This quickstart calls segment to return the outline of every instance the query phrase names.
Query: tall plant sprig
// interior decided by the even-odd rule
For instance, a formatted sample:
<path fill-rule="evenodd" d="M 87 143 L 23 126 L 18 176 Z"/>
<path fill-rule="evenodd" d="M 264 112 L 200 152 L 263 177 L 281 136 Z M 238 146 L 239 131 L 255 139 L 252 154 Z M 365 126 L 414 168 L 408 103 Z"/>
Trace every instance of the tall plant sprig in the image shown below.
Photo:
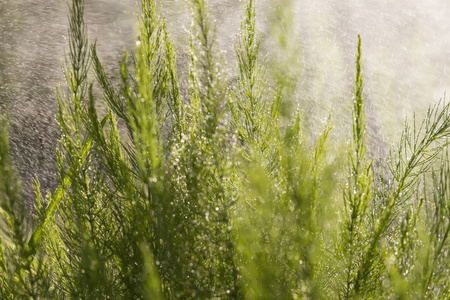
<path fill-rule="evenodd" d="M 345 226 L 343 236 L 344 250 L 347 256 L 346 284 L 344 290 L 345 297 L 350 297 L 355 280 L 355 267 L 358 257 L 358 250 L 365 238 L 364 233 L 367 209 L 372 198 L 373 192 L 373 177 L 372 164 L 368 161 L 367 154 L 367 142 L 364 98 L 363 95 L 363 80 L 361 56 L 362 55 L 361 42 L 361 38 L 358 34 L 358 40 L 356 60 L 356 69 L 355 82 L 353 94 L 352 125 L 352 147 L 349 156 L 349 170 L 348 181 L 344 190 Z"/>
<path fill-rule="evenodd" d="M 404 273 L 409 272 L 416 276 L 417 283 L 414 291 L 420 296 L 424 298 L 434 296 L 434 297 L 443 298 L 449 297 L 450 293 L 448 274 L 449 265 L 450 233 L 450 167 L 448 151 L 443 156 L 443 160 L 440 171 L 432 173 L 432 195 L 426 192 L 424 196 L 425 208 L 425 215 L 423 219 L 422 231 L 420 236 L 423 242 L 415 247 L 417 251 L 413 257 L 410 256 L 411 264 L 416 266 L 416 271 L 410 266 L 406 266 Z M 415 283 L 412 278 L 408 278 L 411 286 Z"/>
<path fill-rule="evenodd" d="M 168 75 L 170 79 L 169 93 L 169 97 L 168 106 L 171 111 L 171 114 L 173 125 L 172 129 L 177 139 L 177 140 L 181 140 L 183 134 L 187 133 L 186 114 L 186 109 L 184 99 L 181 94 L 180 89 L 179 81 L 177 73 L 177 69 L 176 52 L 165 23 L 163 23 L 164 29 L 164 38 L 166 50 L 166 58 Z"/>
<path fill-rule="evenodd" d="M 210 9 L 207 4 L 207 0 L 191 0 L 190 5 L 193 22 L 193 26 L 190 37 L 190 58 L 191 62 L 189 67 L 190 81 L 190 90 L 192 113 L 192 118 L 194 122 L 204 123 L 203 127 L 206 133 L 210 136 L 215 133 L 219 121 L 223 116 L 226 92 L 226 87 L 225 76 L 218 50 L 216 35 L 216 25 L 212 22 Z"/>
<path fill-rule="evenodd" d="M 104 96 L 112 112 L 118 117 L 124 120 L 132 145 L 124 145 L 132 165 L 130 170 L 137 175 L 137 179 L 145 186 L 151 181 L 157 181 L 164 150 L 161 132 L 168 113 L 165 106 L 169 103 L 172 112 L 173 105 L 177 107 L 177 118 L 181 118 L 182 112 L 180 94 L 176 76 L 173 47 L 165 29 L 165 22 L 160 17 L 154 1 L 141 1 L 142 13 L 138 15 L 139 26 L 136 52 L 132 57 L 133 69 L 129 71 L 128 60 L 129 55 L 126 51 L 121 68 L 121 89 L 117 91 L 106 74 L 98 56 L 95 45 L 91 48 L 97 78 L 103 89 Z M 176 103 L 172 103 L 173 98 Z M 148 195 L 148 191 L 144 194 Z"/>
<path fill-rule="evenodd" d="M 97 136 L 98 143 L 103 146 L 99 149 L 102 159 L 107 163 L 108 169 L 105 175 L 113 185 L 108 194 L 116 200 L 120 194 L 125 209 L 121 209 L 119 204 L 115 207 L 117 221 L 123 225 L 118 228 L 121 233 L 118 245 L 113 250 L 120 262 L 121 275 L 128 297 L 162 297 L 159 275 L 153 259 L 157 259 L 160 263 L 161 278 L 167 283 L 168 272 L 161 268 L 166 266 L 166 258 L 171 255 L 167 245 L 172 245 L 165 234 L 171 223 L 168 208 L 169 196 L 163 190 L 170 190 L 166 180 L 164 152 L 170 150 L 170 137 L 165 139 L 161 133 L 168 116 L 175 122 L 181 122 L 182 114 L 182 102 L 176 77 L 173 47 L 165 27 L 165 22 L 160 17 L 154 1 L 141 1 L 142 13 L 138 15 L 139 25 L 136 51 L 132 58 L 132 70 L 128 66 L 128 52 L 125 53 L 121 69 L 121 87 L 118 92 L 107 77 L 97 55 L 95 47 L 92 48 L 96 75 L 103 89 L 106 100 L 111 110 L 110 114 L 112 122 L 109 136 L 101 131 Z M 113 112 L 124 121 L 129 134 L 130 144 L 121 145 Z M 183 128 L 183 124 L 169 123 L 167 127 Z M 96 112 L 92 111 L 93 124 L 98 124 Z M 170 285 L 164 285 L 166 294 L 170 291 Z M 126 157 L 122 151 L 122 146 L 126 149 Z M 143 289 L 135 289 L 136 284 Z M 116 149 L 113 153 L 108 149 Z"/>
<path fill-rule="evenodd" d="M 276 143 L 278 123 L 277 114 L 278 116 L 277 106 L 270 106 L 266 89 L 267 74 L 264 65 L 260 62 L 259 55 L 259 51 L 261 40 L 261 35 L 257 33 L 256 24 L 255 1 L 251 0 L 246 5 L 243 12 L 243 19 L 241 22 L 241 31 L 234 45 L 235 54 L 237 61 L 236 79 L 237 81 L 236 87 L 230 95 L 229 105 L 233 119 L 233 127 L 242 147 L 241 155 L 246 159 L 252 161 L 258 161 L 265 160 L 269 165 L 273 164 L 273 147 Z"/>
<path fill-rule="evenodd" d="M 33 252 L 30 248 L 28 244 L 31 228 L 31 222 L 25 206 L 25 198 L 23 197 L 21 184 L 14 165 L 9 156 L 9 139 L 7 121 L 5 116 L 0 116 L 0 244 L 0 297 L 3 299 L 38 299 L 45 296 L 51 297 L 51 285 L 48 276 L 50 276 L 48 267 L 43 258 L 43 251 Z"/>
<path fill-rule="evenodd" d="M 135 203 L 131 207 L 128 233 L 132 235 L 135 240 L 130 246 L 135 255 L 134 261 L 141 265 L 137 268 L 130 268 L 130 276 L 134 271 L 144 275 L 144 291 L 148 296 L 152 295 L 158 298 L 163 297 L 160 293 L 160 285 L 154 259 L 159 257 L 162 252 L 157 241 L 161 241 L 163 237 L 158 235 L 159 228 L 165 227 L 167 215 L 162 209 L 165 205 L 166 200 L 164 193 L 165 176 L 163 172 L 165 163 L 164 158 L 163 140 L 161 133 L 165 118 L 165 107 L 167 103 L 168 91 L 167 83 L 169 82 L 165 59 L 163 23 L 160 19 L 154 1 L 142 1 L 142 13 L 139 24 L 139 31 L 136 52 L 134 56 L 133 85 L 129 82 L 125 60 L 122 66 L 122 79 L 124 95 L 128 102 L 128 113 L 130 117 L 130 133 L 132 146 L 128 152 L 134 162 L 132 166 L 137 175 L 136 182 L 136 189 L 140 192 L 140 197 L 126 199 Z M 132 292 L 132 284 L 128 288 Z"/>
<path fill-rule="evenodd" d="M 179 136 L 184 129 L 184 103 L 178 82 L 175 50 L 166 26 L 165 20 L 160 18 L 160 12 L 154 1 L 143 1 L 141 3 L 141 13 L 137 13 L 138 24 L 137 41 L 136 39 L 137 51 L 131 57 L 134 70 L 138 70 L 141 65 L 145 65 L 151 72 L 151 76 L 147 79 L 151 86 L 152 97 L 155 104 L 157 120 L 160 126 L 159 131 L 164 131 L 171 136 L 175 133 Z M 121 68 L 122 86 L 119 91 L 115 88 L 106 73 L 101 63 L 95 45 L 92 48 L 92 55 L 97 78 L 104 92 L 106 101 L 116 115 L 125 121 L 128 131 L 132 133 L 129 105 L 134 102 L 127 96 L 131 92 L 138 95 L 137 84 L 134 74 L 129 74 L 129 55 L 126 51 Z M 170 143 L 165 144 L 165 151 L 170 147 Z M 174 132 L 172 126 L 176 128 Z"/>
<path fill-rule="evenodd" d="M 276 127 L 271 117 L 270 109 L 267 102 L 267 94 L 265 88 L 266 78 L 265 69 L 259 61 L 259 51 L 261 36 L 257 33 L 256 22 L 255 1 L 249 0 L 244 4 L 240 32 L 234 44 L 234 49 L 237 62 L 237 67 L 235 71 L 236 83 L 229 96 L 228 104 L 232 118 L 232 127 L 238 141 L 236 152 L 237 158 L 244 168 L 237 169 L 240 180 L 237 191 L 237 200 L 236 209 L 238 213 L 233 214 L 236 233 L 236 243 L 237 251 L 236 262 L 240 269 L 242 294 L 248 299 L 259 299 L 280 296 L 277 282 L 282 272 L 277 268 L 269 267 L 273 264 L 279 265 L 279 262 L 268 261 L 273 258 L 265 242 L 261 242 L 262 236 L 267 235 L 267 226 L 272 226 L 271 220 L 261 220 L 270 212 L 275 213 L 276 209 L 272 197 L 277 197 L 274 189 L 273 174 L 270 174 L 270 153 L 269 145 L 275 145 L 270 130 Z M 273 272 L 266 272 L 268 267 Z M 267 186 L 267 191 L 261 184 Z"/>
<path fill-rule="evenodd" d="M 87 28 L 84 19 L 84 0 L 74 0 L 69 7 L 69 55 L 65 57 L 63 72 L 66 80 L 67 92 L 62 88 L 58 89 L 57 97 L 59 108 L 58 120 L 61 132 L 60 148 L 57 154 L 57 162 L 60 185 L 54 194 L 48 207 L 41 228 L 45 227 L 58 209 L 60 221 L 56 223 L 59 230 L 54 233 L 54 238 L 48 240 L 48 255 L 57 259 L 52 259 L 56 268 L 60 280 L 58 292 L 60 296 L 68 297 L 109 297 L 118 291 L 120 285 L 111 277 L 116 271 L 111 260 L 109 247 L 105 247 L 107 239 L 97 239 L 96 236 L 107 236 L 106 232 L 110 231 L 111 218 L 108 209 L 101 211 L 107 200 L 102 191 L 104 184 L 95 161 L 94 152 L 95 144 L 90 127 L 89 114 L 89 106 L 93 97 L 92 86 L 88 81 L 88 72 L 91 66 L 90 49 L 87 34 Z M 67 251 L 61 252 L 55 244 L 63 244 Z M 106 118 L 101 122 L 102 126 L 106 123 Z"/>
<path fill-rule="evenodd" d="M 59 107 L 58 120 L 62 135 L 61 143 L 63 151 L 69 152 L 67 164 L 69 165 L 69 173 L 76 173 L 81 164 L 85 163 L 92 146 L 92 139 L 88 138 L 84 141 L 83 130 L 83 117 L 86 112 L 86 106 L 88 99 L 87 93 L 88 85 L 86 81 L 90 64 L 87 35 L 87 31 L 83 16 L 84 10 L 84 0 L 73 1 L 69 11 L 69 39 L 68 41 L 70 62 L 66 55 L 63 66 L 62 67 L 67 86 L 67 94 L 68 100 L 63 100 L 66 96 L 62 87 L 57 90 L 57 99 Z M 36 252 L 42 242 L 44 229 L 54 216 L 64 196 L 64 190 L 71 186 L 71 181 L 69 177 L 63 177 L 57 189 L 51 198 L 45 212 L 40 219 L 39 223 L 30 240 L 29 245 L 31 251 Z M 58 159 L 61 164 L 64 160 L 62 153 L 58 150 Z"/>

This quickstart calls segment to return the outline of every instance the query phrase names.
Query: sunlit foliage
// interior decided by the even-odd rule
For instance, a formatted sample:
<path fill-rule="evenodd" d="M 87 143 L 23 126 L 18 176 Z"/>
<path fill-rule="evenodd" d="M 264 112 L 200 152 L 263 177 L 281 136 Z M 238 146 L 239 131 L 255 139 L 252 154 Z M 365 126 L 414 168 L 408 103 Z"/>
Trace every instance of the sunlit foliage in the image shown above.
<path fill-rule="evenodd" d="M 7 121 L 0 118 L 0 298 L 5 299 L 386 299 L 449 298 L 450 169 L 446 149 L 450 128 L 450 106 L 442 101 L 430 108 L 423 122 L 406 122 L 399 143 L 377 170 L 368 153 L 368 139 L 365 112 L 361 38 L 358 37 L 353 98 L 347 102 L 352 109 L 352 129 L 347 148 L 329 144 L 328 137 L 333 128 L 331 116 L 313 141 L 304 124 L 301 109 L 288 113 L 282 111 L 293 107 L 295 79 L 281 76 L 294 52 L 278 66 L 269 63 L 258 53 L 262 37 L 256 26 L 255 0 L 246 0 L 242 8 L 241 30 L 234 43 L 236 64 L 229 68 L 221 57 L 214 23 L 206 0 L 190 0 L 192 27 L 190 33 L 189 65 L 184 75 L 179 77 L 175 47 L 155 1 L 142 0 L 138 12 L 138 29 L 135 50 L 124 53 L 118 82 L 107 73 L 93 43 L 88 40 L 83 0 L 73 0 L 69 7 L 69 50 L 62 64 L 66 83 L 57 88 L 58 120 L 61 136 L 56 152 L 58 172 L 55 179 L 60 186 L 42 196 L 37 178 L 34 183 L 36 199 L 34 220 L 28 216 L 13 163 L 9 157 Z M 286 47 L 286 36 L 279 32 L 280 50 Z M 107 107 L 102 114 L 98 108 L 102 101 Z M 278 32 L 287 22 L 271 29 Z"/>

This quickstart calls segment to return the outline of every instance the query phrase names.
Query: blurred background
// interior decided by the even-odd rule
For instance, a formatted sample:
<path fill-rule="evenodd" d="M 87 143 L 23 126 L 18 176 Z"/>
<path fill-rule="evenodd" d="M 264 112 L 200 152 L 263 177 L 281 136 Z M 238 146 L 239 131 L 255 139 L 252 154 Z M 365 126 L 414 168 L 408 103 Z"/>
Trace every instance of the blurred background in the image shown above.
<path fill-rule="evenodd" d="M 261 59 L 267 59 L 269 82 L 285 81 L 289 95 L 286 116 L 297 107 L 303 111 L 306 120 L 313 133 L 332 113 L 332 121 L 335 125 L 335 134 L 349 137 L 355 56 L 358 33 L 362 36 L 367 119 L 372 155 L 383 157 L 390 145 L 398 140 L 405 117 L 411 119 L 414 111 L 419 119 L 424 116 L 427 107 L 442 98 L 449 87 L 450 63 L 450 39 L 449 30 L 450 2 L 433 0 L 426 1 L 412 0 L 257 0 L 258 25 L 263 37 Z M 0 0 L 0 112 L 10 115 L 11 151 L 22 179 L 27 199 L 33 199 L 31 180 L 37 175 L 41 183 L 42 190 L 54 190 L 55 184 L 52 175 L 55 170 L 54 156 L 59 133 L 55 121 L 57 110 L 55 95 L 55 86 L 63 81 L 60 65 L 66 48 L 67 24 L 67 4 L 60 0 Z M 136 25 L 136 2 L 132 0 L 86 0 L 86 16 L 91 41 L 97 40 L 100 57 L 110 71 L 117 74 L 124 47 L 133 51 Z M 210 4 L 217 27 L 219 46 L 231 74 L 234 65 L 233 42 L 239 31 L 240 13 L 244 0 L 210 0 Z M 190 14 L 185 0 L 163 0 L 161 4 L 170 31 L 177 47 L 180 77 L 186 67 Z"/>

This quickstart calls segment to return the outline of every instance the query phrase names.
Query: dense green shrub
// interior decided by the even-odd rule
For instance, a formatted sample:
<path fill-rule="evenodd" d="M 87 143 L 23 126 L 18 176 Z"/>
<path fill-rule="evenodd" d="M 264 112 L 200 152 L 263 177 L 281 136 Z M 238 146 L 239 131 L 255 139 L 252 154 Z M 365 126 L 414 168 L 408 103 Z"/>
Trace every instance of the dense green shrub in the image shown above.
<path fill-rule="evenodd" d="M 69 12 L 69 52 L 62 66 L 67 83 L 58 89 L 60 143 L 57 150 L 58 188 L 42 197 L 37 178 L 35 182 L 36 205 L 33 222 L 24 207 L 20 184 L 9 156 L 6 119 L 0 121 L 0 202 L 1 220 L 0 293 L 2 299 L 133 299 L 194 298 L 198 299 L 397 298 L 448 298 L 450 289 L 448 285 L 450 214 L 450 169 L 445 151 L 450 130 L 450 106 L 442 102 L 431 108 L 422 124 L 405 125 L 398 147 L 392 149 L 384 167 L 376 169 L 368 155 L 363 90 L 360 38 L 357 47 L 352 123 L 352 141 L 347 149 L 330 150 L 327 140 L 333 126 L 329 119 L 313 143 L 304 131 L 300 109 L 291 116 L 283 113 L 283 101 L 291 101 L 294 83 L 283 78 L 281 69 L 267 68 L 259 53 L 261 37 L 255 26 L 255 1 L 248 0 L 244 6 L 240 32 L 234 46 L 237 64 L 232 75 L 225 74 L 215 37 L 215 27 L 205 0 L 190 0 L 193 25 L 190 37 L 190 62 L 185 82 L 178 75 L 175 51 L 164 20 L 153 1 L 142 0 L 135 52 L 124 54 L 119 83 L 114 83 L 103 67 L 94 43 L 89 44 L 84 16 L 84 0 L 73 0 Z M 102 97 L 107 105 L 106 114 L 97 112 Z M 275 80 L 269 81 L 268 69 L 276 72 Z M 101 88 L 103 95 L 95 94 L 94 83 Z"/>

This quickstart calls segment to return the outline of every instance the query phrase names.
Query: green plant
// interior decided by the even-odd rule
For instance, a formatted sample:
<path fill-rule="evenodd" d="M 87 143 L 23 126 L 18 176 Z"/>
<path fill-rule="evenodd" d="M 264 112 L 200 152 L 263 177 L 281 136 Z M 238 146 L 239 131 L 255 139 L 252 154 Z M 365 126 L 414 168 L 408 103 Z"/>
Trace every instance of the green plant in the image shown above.
<path fill-rule="evenodd" d="M 331 115 L 312 142 L 300 108 L 291 115 L 283 112 L 283 100 L 293 104 L 295 76 L 287 80 L 281 76 L 287 63 L 267 67 L 259 52 L 261 37 L 256 28 L 255 0 L 248 0 L 244 5 L 240 32 L 234 46 L 237 65 L 232 68 L 232 81 L 226 74 L 224 61 L 219 55 L 214 23 L 206 0 L 190 0 L 193 23 L 190 38 L 190 61 L 187 78 L 178 77 L 176 55 L 165 21 L 154 1 L 142 0 L 138 16 L 138 30 L 135 50 L 124 54 L 118 83 L 114 82 L 103 66 L 95 44 L 89 42 L 84 17 L 84 0 L 73 0 L 69 8 L 69 51 L 62 65 L 66 83 L 57 89 L 58 119 L 61 137 L 57 153 L 57 190 L 42 197 L 38 180 L 34 182 L 36 198 L 35 226 L 25 210 L 20 185 L 9 157 L 7 122 L 2 118 L 0 122 L 0 209 L 1 215 L 0 294 L 3 299 L 219 299 L 287 299 L 308 298 L 377 299 L 446 298 L 450 292 L 448 282 L 450 216 L 448 156 L 444 155 L 450 130 L 449 104 L 442 102 L 431 108 L 420 126 L 406 124 L 398 146 L 392 149 L 385 168 L 376 173 L 369 157 L 363 86 L 361 37 L 358 38 L 352 121 L 352 133 L 347 162 L 329 148 L 328 138 L 333 128 Z M 282 49 L 287 37 L 275 27 Z M 100 86 L 101 94 L 95 92 L 94 85 Z"/>

